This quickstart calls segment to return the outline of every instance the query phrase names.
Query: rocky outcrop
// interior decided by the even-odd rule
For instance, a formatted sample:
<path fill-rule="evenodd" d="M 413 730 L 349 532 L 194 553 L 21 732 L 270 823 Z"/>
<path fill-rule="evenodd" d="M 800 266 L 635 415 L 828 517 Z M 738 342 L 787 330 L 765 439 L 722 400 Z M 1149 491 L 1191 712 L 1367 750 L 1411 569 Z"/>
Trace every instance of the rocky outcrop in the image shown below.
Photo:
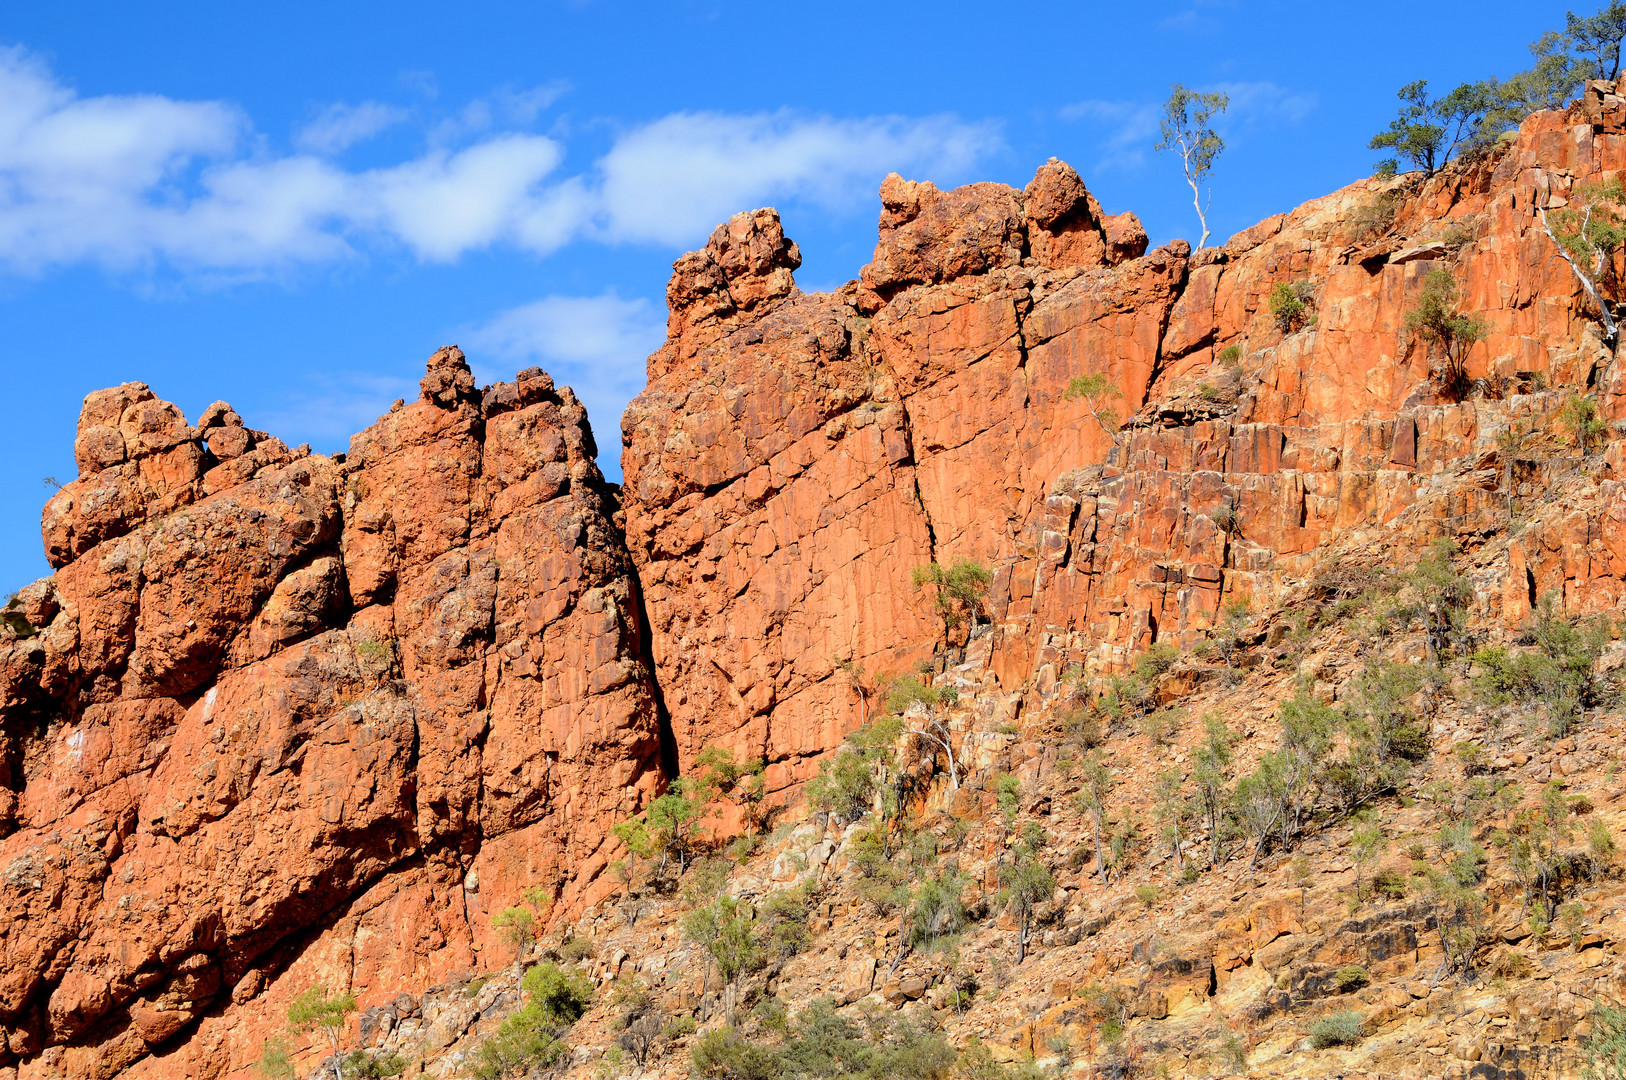
<path fill-rule="evenodd" d="M 633 812 L 709 745 L 767 758 L 769 789 L 783 801 L 874 704 L 853 687 L 924 662 L 975 670 L 1001 728 L 1050 696 L 1066 668 L 1111 672 L 1154 641 L 1196 642 L 1212 631 L 1225 600 L 1271 607 L 1338 552 L 1378 560 L 1441 536 L 1501 537 L 1474 577 L 1478 615 L 1517 624 L 1542 592 L 1558 589 L 1571 611 L 1615 607 L 1626 594 L 1626 501 L 1614 449 L 1590 462 L 1596 491 L 1568 511 L 1505 534 L 1507 502 L 1570 464 L 1522 458 L 1508 432 L 1537 431 L 1552 445 L 1560 409 L 1578 391 L 1619 416 L 1617 375 L 1584 295 L 1536 221 L 1584 179 L 1626 168 L 1618 98 L 1598 91 L 1574 113 L 1537 113 L 1510 145 L 1433 177 L 1362 181 L 1195 253 L 1181 240 L 1153 250 L 1133 214 L 1106 215 L 1069 166 L 1051 160 L 1024 190 L 984 183 L 951 190 L 887 177 L 876 254 L 857 279 L 831 294 L 802 294 L 793 281 L 801 256 L 771 209 L 738 214 L 673 267 L 668 335 L 623 423 L 623 490 L 604 484 L 583 407 L 538 370 L 481 391 L 456 348 L 431 357 L 418 400 L 398 405 L 333 459 L 288 447 L 216 402 L 195 425 L 139 382 L 90 395 L 74 443 L 81 474 L 47 504 L 41 533 L 56 574 L 21 591 L 0 618 L 0 1060 L 27 1076 L 241 1076 L 295 993 L 317 982 L 355 989 L 366 1008 L 495 960 L 489 915 L 538 888 L 556 919 L 577 915 L 608 893 L 609 825 Z M 1472 392 L 1456 401 L 1406 319 L 1427 274 L 1445 268 L 1488 331 L 1466 356 Z M 912 582 L 914 568 L 964 556 L 995 571 L 983 618 L 950 633 Z M 1195 961 L 1167 973 L 1158 1009 L 1223 976 Z M 1302 319 L 1278 318 L 1269 297 L 1285 285 L 1306 303 Z M 966 742 L 975 768 L 993 735 Z"/>
<path fill-rule="evenodd" d="M 1110 671 L 1157 639 L 1192 644 L 1213 628 L 1223 597 L 1267 602 L 1307 576 L 1333 540 L 1385 546 L 1485 531 L 1504 513 L 1496 437 L 1511 426 L 1551 427 L 1570 392 L 1602 393 L 1605 414 L 1617 415 L 1616 378 L 1587 299 L 1539 226 L 1536 207 L 1558 204 L 1573 184 L 1626 166 L 1614 114 L 1537 113 L 1510 146 L 1429 179 L 1364 180 L 1195 254 L 1181 241 L 1151 252 L 1133 216 L 1106 217 L 1068 165 L 1047 163 L 1024 191 L 983 183 L 946 192 L 891 176 L 883 183 L 879 244 L 860 278 L 832 294 L 802 295 L 790 282 L 794 258 L 730 256 L 747 235 L 761 252 L 793 252 L 770 211 L 738 216 L 675 268 L 668 343 L 649 360 L 650 383 L 623 418 L 628 542 L 648 596 L 653 656 L 682 761 L 716 741 L 768 758 L 771 785 L 785 788 L 810 774 L 812 760 L 863 718 L 848 662 L 874 673 L 903 671 L 950 643 L 909 579 L 914 566 L 970 556 L 997 569 L 984 648 L 1004 686 L 1049 685 L 1071 663 Z M 1585 515 L 1563 539 L 1538 530 L 1516 538 L 1508 577 L 1490 588 L 1517 618 L 1536 593 L 1558 588 L 1581 610 L 1622 595 L 1614 522 L 1626 504 Z M 1444 394 L 1427 346 L 1404 325 L 1428 272 L 1445 268 L 1488 331 L 1466 357 L 1478 390 L 1460 403 Z M 1283 324 L 1268 301 L 1279 284 L 1306 297 L 1306 319 Z M 1110 389 L 1091 400 L 1067 394 L 1073 379 L 1104 375 Z M 737 268 L 700 291 L 690 268 L 732 262 Z M 1612 482 L 1603 491 L 1608 507 L 1626 497 Z M 1128 421 L 1114 438 L 1107 409 Z"/>
<path fill-rule="evenodd" d="M 0 640 L 5 781 L 1 795 L 0 1058 L 24 1061 L 26 1075 L 230 1076 L 247 1070 L 294 995 L 315 982 L 350 987 L 367 1002 L 383 1001 L 494 956 L 489 916 L 537 886 L 567 915 L 603 893 L 607 826 L 639 808 L 661 775 L 654 699 L 639 649 L 638 597 L 583 407 L 536 368 L 480 393 L 455 347 L 431 357 L 419 400 L 398 404 L 337 459 L 288 448 L 217 403 L 191 428 L 179 410 L 137 382 L 87 397 L 75 446 L 82 473 L 47 505 L 42 531 L 56 574 L 22 592 Z"/>

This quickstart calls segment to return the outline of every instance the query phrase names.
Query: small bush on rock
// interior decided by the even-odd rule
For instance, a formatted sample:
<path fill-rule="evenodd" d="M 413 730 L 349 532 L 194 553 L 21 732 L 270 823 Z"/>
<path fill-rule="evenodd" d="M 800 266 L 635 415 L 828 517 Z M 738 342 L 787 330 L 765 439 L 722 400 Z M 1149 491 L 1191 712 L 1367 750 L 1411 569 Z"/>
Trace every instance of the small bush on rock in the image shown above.
<path fill-rule="evenodd" d="M 1364 1019 L 1358 1011 L 1344 1010 L 1324 1017 L 1312 1024 L 1309 1031 L 1311 1043 L 1317 1050 L 1335 1046 L 1352 1046 L 1358 1043 L 1364 1034 Z"/>

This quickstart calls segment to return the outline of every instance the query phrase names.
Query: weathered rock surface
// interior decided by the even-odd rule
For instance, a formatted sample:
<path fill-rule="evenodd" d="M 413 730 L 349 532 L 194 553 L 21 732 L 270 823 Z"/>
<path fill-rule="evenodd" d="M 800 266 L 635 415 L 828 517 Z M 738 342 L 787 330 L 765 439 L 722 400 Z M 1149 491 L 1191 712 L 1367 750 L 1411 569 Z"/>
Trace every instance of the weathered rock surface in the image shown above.
<path fill-rule="evenodd" d="M 990 604 L 992 664 L 1008 687 L 1076 662 L 1108 671 L 1156 639 L 1192 643 L 1214 625 L 1222 596 L 1269 598 L 1309 571 L 1320 546 L 1356 534 L 1384 544 L 1478 531 L 1499 512 L 1497 436 L 1511 424 L 1551 421 L 1570 391 L 1535 393 L 1540 386 L 1597 387 L 1608 415 L 1616 414 L 1617 380 L 1584 295 L 1540 228 L 1533 208 L 1587 177 L 1626 166 L 1626 149 L 1612 120 L 1553 112 L 1532 116 L 1513 145 L 1476 165 L 1423 180 L 1361 181 L 1194 255 L 1182 241 L 1149 253 L 1133 215 L 1107 218 L 1070 167 L 1052 160 L 1023 191 L 982 183 L 946 192 L 891 176 L 883 185 L 879 245 L 859 280 L 830 295 L 801 295 L 788 281 L 795 261 L 757 258 L 729 283 L 753 303 L 718 303 L 694 287 L 688 266 L 720 264 L 740 234 L 770 236 L 763 250 L 789 250 L 770 211 L 738 216 L 675 268 L 668 342 L 649 362 L 650 384 L 623 419 L 628 541 L 648 598 L 654 661 L 683 761 L 715 740 L 767 757 L 774 787 L 806 778 L 813 758 L 861 720 L 861 706 L 837 660 L 894 673 L 931 654 L 943 633 L 909 582 L 912 567 L 969 555 L 998 569 Z M 1612 606 L 1622 592 L 1617 520 L 1626 515 L 1626 492 L 1610 481 L 1618 511 L 1589 512 L 1560 538 L 1538 528 L 1517 538 L 1503 603 L 1517 615 L 1538 591 L 1560 588 L 1575 609 Z M 1424 347 L 1403 326 L 1426 272 L 1445 267 L 1459 280 L 1464 306 L 1490 324 L 1467 363 L 1484 390 L 1462 404 L 1443 399 Z M 1105 374 L 1118 397 L 1096 399 L 1129 421 L 1114 441 L 1088 401 L 1068 399 L 1071 379 Z M 1277 283 L 1305 283 L 1314 319 L 1283 332 L 1268 308 Z M 1393 220 L 1360 236 L 1363 209 L 1391 199 Z M 1235 510 L 1235 531 L 1214 524 L 1221 507 Z"/>
<path fill-rule="evenodd" d="M 240 1076 L 296 992 L 317 981 L 354 988 L 367 1008 L 490 960 L 490 915 L 539 885 L 568 916 L 607 894 L 608 830 L 711 744 L 767 758 L 769 789 L 784 798 L 863 717 L 850 672 L 898 673 L 943 651 L 988 673 L 986 727 L 1003 727 L 1072 664 L 1112 671 L 1155 640 L 1193 643 L 1213 630 L 1223 599 L 1269 604 L 1307 580 L 1328 550 L 1384 552 L 1505 526 L 1506 478 L 1529 485 L 1529 462 L 1504 460 L 1500 435 L 1516 424 L 1547 428 L 1574 389 L 1620 415 L 1618 378 L 1589 306 L 1534 214 L 1589 177 L 1626 169 L 1625 115 L 1599 90 L 1576 111 L 1535 114 L 1511 145 L 1430 179 L 1365 180 L 1195 253 L 1181 240 L 1151 251 L 1133 214 L 1106 215 L 1069 166 L 1049 161 L 1024 190 L 983 183 L 949 191 L 888 176 L 875 255 L 857 279 L 832 294 L 803 295 L 792 279 L 801 257 L 771 209 L 738 214 L 673 266 L 667 339 L 623 422 L 623 492 L 603 483 L 583 408 L 537 369 L 482 392 L 456 348 L 431 357 L 420 393 L 356 436 L 344 461 L 291 449 L 217 402 L 193 425 L 139 382 L 87 397 L 74 447 L 81 474 L 46 505 L 42 534 L 55 575 L 20 592 L 0 623 L 0 1062 L 26 1076 Z M 1597 496 L 1562 517 L 1538 514 L 1474 582 L 1481 615 L 1517 624 L 1540 593 L 1558 589 L 1572 612 L 1618 607 L 1626 591 L 1626 498 L 1614 450 L 1601 459 Z M 1443 396 L 1426 348 L 1403 325 L 1427 272 L 1448 268 L 1489 331 L 1466 357 L 1477 390 L 1461 403 Z M 910 580 L 916 566 L 966 556 L 995 568 L 986 621 L 950 639 Z M 1147 1012 L 1177 1013 L 1246 952 L 1286 964 L 1254 930 L 1221 955 L 1177 958 L 1148 991 Z M 1267 299 L 1278 284 L 1300 284 L 1314 318 L 1283 328 Z M 984 729 L 966 742 L 973 768 L 1005 754 L 1009 737 Z M 1108 394 L 1068 395 L 1084 375 L 1105 376 Z"/>
<path fill-rule="evenodd" d="M 603 893 L 607 826 L 635 810 L 656 786 L 660 768 L 654 699 L 640 652 L 636 591 L 582 405 L 535 368 L 480 393 L 455 347 L 431 357 L 420 400 L 401 405 L 353 440 L 347 461 L 289 450 L 217 402 L 196 427 L 140 383 L 87 397 L 76 447 L 82 473 L 46 506 L 43 530 L 56 575 L 25 590 L 0 643 L 0 711 L 5 718 L 0 891 L 0 1060 L 22 1059 L 23 1075 L 227 1076 L 249 1068 L 295 993 L 320 980 L 378 1002 L 469 968 L 492 947 L 489 915 L 540 885 L 566 914 Z"/>

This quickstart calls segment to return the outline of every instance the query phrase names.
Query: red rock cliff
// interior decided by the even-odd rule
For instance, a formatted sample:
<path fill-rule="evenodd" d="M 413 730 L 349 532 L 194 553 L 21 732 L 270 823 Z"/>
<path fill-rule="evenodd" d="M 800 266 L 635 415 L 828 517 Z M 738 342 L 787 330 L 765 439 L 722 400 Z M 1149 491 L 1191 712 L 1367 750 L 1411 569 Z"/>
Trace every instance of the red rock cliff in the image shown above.
<path fill-rule="evenodd" d="M 1069 166 L 1047 163 L 1024 191 L 986 183 L 949 191 L 888 177 L 874 260 L 835 294 L 803 295 L 792 280 L 800 258 L 771 209 L 737 215 L 673 268 L 668 336 L 623 424 L 624 509 L 599 475 L 584 410 L 537 370 L 480 393 L 455 348 L 432 357 L 421 395 L 355 438 L 345 461 L 288 449 L 217 404 L 193 426 L 139 383 L 90 395 L 75 446 L 81 474 L 45 508 L 44 540 L 56 574 L 24 590 L 0 623 L 0 1066 L 27 1076 L 243 1076 L 294 994 L 318 980 L 355 989 L 365 1007 L 491 959 L 489 915 L 540 884 L 573 913 L 605 893 L 606 831 L 710 743 L 767 756 L 772 789 L 788 793 L 861 717 L 839 661 L 897 673 L 946 644 L 909 576 L 916 565 L 970 555 L 995 567 L 990 621 L 964 642 L 1002 687 L 1042 697 L 1069 662 L 1109 671 L 1154 640 L 1196 641 L 1212 627 L 1223 596 L 1270 603 L 1334 549 L 1382 552 L 1504 528 L 1500 433 L 1551 417 L 1577 388 L 1619 416 L 1616 369 L 1586 300 L 1535 218 L 1581 180 L 1626 169 L 1621 100 L 1597 86 L 1576 111 L 1536 114 L 1509 146 L 1428 180 L 1362 181 L 1195 254 L 1181 241 L 1153 251 L 1133 215 L 1106 216 Z M 1476 573 L 1477 602 L 1517 622 L 1538 593 L 1559 588 L 1572 610 L 1617 606 L 1626 590 L 1626 500 L 1611 451 L 1596 499 L 1561 522 L 1540 514 Z M 1404 321 L 1430 269 L 1448 268 L 1490 331 L 1467 358 L 1477 391 L 1451 402 Z M 1105 375 L 1128 422 L 1115 434 L 1066 389 L 1082 374 Z M 1302 283 L 1313 320 L 1283 329 L 1267 308 L 1277 284 Z M 663 765 L 660 700 L 676 759 Z"/>
<path fill-rule="evenodd" d="M 941 631 L 909 581 L 912 567 L 968 555 L 995 567 L 992 631 L 975 639 L 1004 686 L 1050 685 L 1068 662 L 1109 670 L 1156 639 L 1192 643 L 1213 625 L 1222 595 L 1268 601 L 1309 573 L 1330 541 L 1401 545 L 1494 528 L 1500 478 L 1496 436 L 1512 423 L 1549 422 L 1572 390 L 1602 390 L 1606 414 L 1617 415 L 1617 377 L 1590 306 L 1535 215 L 1581 180 L 1626 169 L 1626 147 L 1609 87 L 1594 87 L 1577 110 L 1533 115 L 1511 146 L 1430 179 L 1364 180 L 1193 255 L 1183 241 L 1150 252 L 1133 216 L 1105 217 L 1066 164 L 1046 164 L 1024 191 L 983 183 L 945 192 L 890 176 L 883 185 L 879 244 L 859 280 L 832 294 L 802 295 L 790 279 L 799 259 L 772 210 L 738 215 L 673 269 L 669 334 L 623 424 L 627 538 L 647 595 L 654 661 L 683 761 L 714 740 L 767 756 L 774 788 L 808 777 L 814 758 L 860 721 L 860 705 L 837 661 L 898 673 L 939 647 Z M 1561 587 L 1572 607 L 1611 606 L 1622 590 L 1626 498 L 1611 480 L 1602 515 L 1581 515 L 1558 537 L 1538 527 L 1517 537 L 1495 592 L 1516 620 L 1538 592 Z M 1427 271 L 1446 267 L 1490 330 L 1467 359 L 1482 388 L 1460 404 L 1445 399 L 1423 346 L 1404 330 Z M 1114 440 L 1084 401 L 1067 399 L 1070 379 L 1105 374 L 1130 420 Z M 1266 302 L 1277 283 L 1303 283 L 1314 319 L 1283 333 Z M 1235 510 L 1237 530 L 1215 526 L 1219 508 Z"/>
<path fill-rule="evenodd" d="M 44 540 L 57 574 L 25 590 L 0 650 L 0 711 L 5 718 L 0 956 L 0 1061 L 24 1060 L 24 1075 L 221 1076 L 245 1071 L 294 995 L 315 981 L 354 988 L 368 1005 L 442 979 L 492 945 L 489 915 L 538 884 L 558 895 L 560 912 L 576 910 L 602 892 L 606 826 L 636 809 L 658 781 L 659 751 L 651 687 L 641 658 L 635 588 L 582 406 L 537 369 L 480 393 L 455 347 L 431 357 L 420 395 L 354 438 L 347 461 L 291 450 L 216 404 L 193 426 L 139 382 L 87 397 L 75 446 L 81 472 L 45 508 Z"/>

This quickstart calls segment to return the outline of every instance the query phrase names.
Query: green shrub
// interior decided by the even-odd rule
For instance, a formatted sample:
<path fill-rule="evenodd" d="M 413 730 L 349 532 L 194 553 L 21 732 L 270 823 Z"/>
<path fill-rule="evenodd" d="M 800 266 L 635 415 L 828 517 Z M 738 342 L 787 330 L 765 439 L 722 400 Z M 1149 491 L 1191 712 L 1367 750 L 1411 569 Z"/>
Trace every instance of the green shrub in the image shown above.
<path fill-rule="evenodd" d="M 267 1038 L 263 1043 L 260 1057 L 257 1063 L 258 1074 L 268 1080 L 291 1080 L 295 1075 L 295 1067 L 286 1039 L 280 1035 L 274 1035 Z"/>
<path fill-rule="evenodd" d="M 1179 658 L 1180 650 L 1170 642 L 1164 641 L 1154 643 L 1134 660 L 1132 667 L 1134 676 L 1146 681 L 1153 681 L 1172 668 Z"/>
<path fill-rule="evenodd" d="M 1353 1010 L 1345 1010 L 1325 1016 L 1311 1025 L 1309 1032 L 1312 1045 L 1318 1049 L 1334 1046 L 1352 1046 L 1358 1043 L 1364 1035 L 1364 1021 L 1361 1013 Z"/>
<path fill-rule="evenodd" d="M 1438 376 L 1441 392 L 1451 400 L 1462 401 L 1474 387 L 1466 374 L 1466 357 L 1468 350 L 1488 333 L 1488 324 L 1478 316 L 1458 313 L 1459 288 L 1452 273 L 1445 269 L 1434 269 L 1425 274 L 1417 306 L 1405 315 L 1405 328 L 1414 340 L 1423 341 L 1427 354 L 1440 353 L 1443 364 Z"/>
<path fill-rule="evenodd" d="M 1285 335 L 1303 328 L 1310 320 L 1310 303 L 1313 299 L 1313 290 L 1308 281 L 1278 282 L 1269 294 L 1268 307 L 1278 329 Z"/>
<path fill-rule="evenodd" d="M 1601 417 L 1596 399 L 1573 392 L 1561 412 L 1561 418 L 1577 447 L 1584 452 L 1589 452 L 1608 430 L 1607 422 Z"/>
<path fill-rule="evenodd" d="M 829 998 L 817 998 L 782 1028 L 778 1046 L 755 1042 L 729 1026 L 706 1033 L 691 1049 L 690 1060 L 694 1075 L 722 1080 L 776 1080 L 780 1077 L 817 1077 L 829 1080 L 865 1080 L 894 1077 L 903 1080 L 947 1080 L 960 1058 L 943 1035 L 908 1017 L 879 1013 L 868 1016 L 862 1026 L 839 1014 Z"/>
<path fill-rule="evenodd" d="M 764 947 L 771 953 L 782 958 L 798 954 L 806 950 L 812 942 L 807 923 L 808 916 L 806 902 L 799 888 L 774 893 L 762 905 L 759 916 L 767 927 L 762 936 Z"/>
<path fill-rule="evenodd" d="M 1389 231 L 1393 224 L 1400 206 L 1400 198 L 1392 192 L 1384 192 L 1371 201 L 1357 208 L 1350 219 L 1354 239 L 1359 243 L 1365 243 L 1377 239 Z"/>
<path fill-rule="evenodd" d="M 504 939 L 514 951 L 517 956 L 522 955 L 530 945 L 533 938 L 534 918 L 528 909 L 516 906 L 503 909 L 492 917 L 492 926 L 500 931 Z"/>
<path fill-rule="evenodd" d="M 998 776 L 996 780 L 996 799 L 1005 827 L 1009 830 L 1014 824 L 1020 804 L 1020 782 L 1016 776 L 1006 773 Z"/>
<path fill-rule="evenodd" d="M 889 814 L 896 811 L 896 789 L 888 785 L 882 786 L 880 777 L 891 773 L 896 754 L 893 747 L 903 730 L 901 720 L 894 715 L 887 715 L 853 733 L 837 752 L 821 760 L 818 774 L 808 783 L 806 796 L 810 806 L 843 822 L 854 822 L 871 809 L 878 793 L 889 803 L 882 808 Z"/>
<path fill-rule="evenodd" d="M 1405 877 L 1396 870 L 1388 868 L 1379 871 L 1374 877 L 1373 882 L 1374 893 L 1391 900 L 1399 900 L 1405 897 L 1408 886 Z"/>
<path fill-rule="evenodd" d="M 401 1055 L 393 1052 L 384 1052 L 374 1055 L 357 1049 L 346 1056 L 342 1064 L 342 1074 L 346 1080 L 386 1080 L 402 1075 L 410 1062 Z"/>
<path fill-rule="evenodd" d="M 1242 357 L 1242 349 L 1239 343 L 1233 343 L 1220 350 L 1218 357 L 1219 361 L 1229 367 L 1238 365 Z"/>
<path fill-rule="evenodd" d="M 1145 884 L 1136 887 L 1135 894 L 1138 901 L 1149 908 L 1155 904 L 1159 897 L 1159 890 L 1154 884 Z"/>
<path fill-rule="evenodd" d="M 914 587 L 918 590 L 928 585 L 933 587 L 933 603 L 947 634 L 967 619 L 974 625 L 981 620 L 985 596 L 992 580 L 992 573 L 985 565 L 975 560 L 961 557 L 945 568 L 936 561 L 913 569 L 911 577 Z"/>
<path fill-rule="evenodd" d="M 1596 1002 L 1589 1017 L 1591 1032 L 1583 1044 L 1582 1054 L 1587 1064 L 1582 1074 L 1590 1080 L 1623 1080 L 1626 1076 L 1626 1011 L 1603 1002 Z"/>
<path fill-rule="evenodd" d="M 1062 734 L 1068 741 L 1087 751 L 1100 746 L 1104 740 L 1105 734 L 1101 719 L 1096 710 L 1087 706 L 1079 706 L 1064 713 L 1061 719 Z"/>
<path fill-rule="evenodd" d="M 596 947 L 588 937 L 574 936 L 564 942 L 558 949 L 561 959 L 571 963 L 578 963 L 591 958 L 596 954 Z"/>
<path fill-rule="evenodd" d="M 1340 967 L 1334 974 L 1334 983 L 1340 993 L 1347 993 L 1358 989 L 1367 984 L 1370 978 L 1367 969 L 1360 965 L 1352 964 Z"/>
<path fill-rule="evenodd" d="M 591 1003 L 593 995 L 592 984 L 578 969 L 564 968 L 552 963 L 542 963 L 530 969 L 522 981 L 521 987 L 546 1023 L 567 1027 L 584 1015 Z"/>

